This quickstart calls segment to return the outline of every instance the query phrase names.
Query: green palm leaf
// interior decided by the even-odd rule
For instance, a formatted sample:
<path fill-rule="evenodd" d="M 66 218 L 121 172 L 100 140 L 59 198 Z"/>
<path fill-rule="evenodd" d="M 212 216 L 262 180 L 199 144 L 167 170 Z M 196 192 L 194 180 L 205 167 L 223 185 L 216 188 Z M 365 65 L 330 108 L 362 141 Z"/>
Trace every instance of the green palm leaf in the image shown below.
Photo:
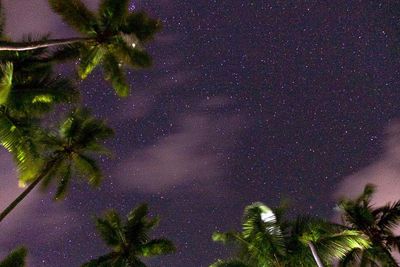
<path fill-rule="evenodd" d="M 118 234 L 118 229 L 119 225 L 114 225 L 116 224 L 109 221 L 110 220 L 98 218 L 96 221 L 96 228 L 100 234 L 102 239 L 104 240 L 107 245 L 112 247 L 116 247 L 119 245 L 120 239 L 119 235 Z"/>
<path fill-rule="evenodd" d="M 80 0 L 49 0 L 50 7 L 63 18 L 63 20 L 73 27 L 78 31 L 85 34 L 94 35 L 97 29 L 97 23 L 96 16 L 88 9 L 85 6 Z"/>
<path fill-rule="evenodd" d="M 153 39 L 155 34 L 162 30 L 162 25 L 160 21 L 155 19 L 150 18 L 145 12 L 135 12 L 128 15 L 126 21 L 126 25 L 122 29 L 123 32 L 129 34 L 135 34 L 141 42 L 145 42 Z"/>
<path fill-rule="evenodd" d="M 106 212 L 104 218 L 97 218 L 96 223 L 96 227 L 105 243 L 112 248 L 112 252 L 82 265 L 87 267 L 92 266 L 140 266 L 147 266 L 141 261 L 140 257 L 149 257 L 167 254 L 175 251 L 175 247 L 173 246 L 172 242 L 166 239 L 157 239 L 149 240 L 148 233 L 155 224 L 155 220 L 147 217 L 148 212 L 148 208 L 146 204 L 142 204 L 131 211 L 125 220 L 122 220 L 118 214 L 113 210 Z M 110 265 L 101 265 L 100 262 L 106 263 Z"/>
<path fill-rule="evenodd" d="M 125 19 L 128 13 L 128 11 L 130 0 L 121 0 L 117 1 L 113 0 L 102 0 L 100 3 L 99 11 L 98 12 L 102 23 L 106 28 L 110 28 L 114 30 L 117 30 Z"/>
<path fill-rule="evenodd" d="M 102 60 L 105 53 L 104 49 L 102 47 L 98 46 L 93 46 L 95 47 L 87 48 L 81 48 L 86 52 L 82 53 L 82 58 L 81 58 L 79 67 L 78 72 L 81 78 L 81 79 L 85 79 L 94 69 Z"/>
<path fill-rule="evenodd" d="M 175 247 L 171 241 L 166 239 L 153 239 L 140 247 L 140 251 L 139 254 L 146 257 L 163 255 L 175 252 Z"/>
<path fill-rule="evenodd" d="M 81 174 L 83 176 L 88 179 L 89 184 L 96 186 L 100 184 L 102 177 L 101 171 L 97 164 L 95 160 L 85 155 L 81 154 L 74 154 L 72 157 L 74 164 L 77 169 Z"/>
<path fill-rule="evenodd" d="M 122 67 L 121 63 L 119 63 L 116 57 L 109 53 L 107 53 L 104 58 L 104 62 L 103 60 L 104 65 L 105 79 L 111 82 L 112 85 L 118 95 L 122 97 L 128 96 L 130 89 L 125 77 L 124 73 L 121 67 Z"/>
<path fill-rule="evenodd" d="M 24 267 L 25 265 L 25 260 L 27 253 L 27 251 L 23 246 L 12 251 L 5 259 L 0 262 L 0 267 Z"/>
<path fill-rule="evenodd" d="M 146 51 L 135 48 L 130 47 L 130 46 L 125 40 L 121 40 L 116 44 L 115 49 L 115 53 L 121 60 L 123 62 L 127 63 L 129 66 L 137 68 L 146 68 L 152 66 L 152 60 L 150 56 Z"/>
<path fill-rule="evenodd" d="M 378 217 L 379 217 L 377 224 L 381 229 L 392 230 L 398 226 L 400 222 L 400 199 L 399 201 L 392 203 L 388 203 L 382 207 L 378 208 L 373 211 L 373 214 Z"/>
<path fill-rule="evenodd" d="M 0 66 L 0 105 L 7 103 L 9 94 L 11 90 L 12 85 L 13 69 L 13 64 L 9 62 L 5 64 Z"/>
<path fill-rule="evenodd" d="M 227 261 L 218 260 L 218 261 L 210 265 L 209 267 L 253 267 L 237 260 Z"/>
<path fill-rule="evenodd" d="M 338 233 L 332 234 L 325 237 L 321 237 L 316 243 L 318 247 L 318 251 L 328 259 L 332 260 L 344 258 L 348 253 L 356 249 L 366 249 L 370 247 L 370 242 L 365 238 L 361 232 L 353 230 L 345 230 Z"/>
<path fill-rule="evenodd" d="M 62 165 L 65 165 L 61 167 L 57 167 L 59 168 L 58 172 L 60 175 L 59 181 L 56 192 L 55 197 L 56 200 L 58 200 L 64 197 L 66 193 L 67 189 L 71 179 L 72 173 L 72 166 L 70 162 L 67 162 Z"/>

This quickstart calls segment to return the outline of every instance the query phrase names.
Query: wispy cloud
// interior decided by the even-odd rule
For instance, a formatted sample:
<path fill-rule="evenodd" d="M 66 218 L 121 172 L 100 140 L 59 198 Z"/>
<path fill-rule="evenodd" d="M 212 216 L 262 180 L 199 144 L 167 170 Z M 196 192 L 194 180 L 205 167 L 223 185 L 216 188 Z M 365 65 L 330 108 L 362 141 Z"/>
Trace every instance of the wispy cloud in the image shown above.
<path fill-rule="evenodd" d="M 220 152 L 234 145 L 235 139 L 240 132 L 239 121 L 239 116 L 235 115 L 222 115 L 218 117 L 212 116 L 203 111 L 206 109 L 227 104 L 225 99 L 210 99 L 210 105 L 208 102 L 202 103 L 197 111 L 184 115 L 177 119 L 178 130 L 174 133 L 161 139 L 152 146 L 136 152 L 118 166 L 116 168 L 114 175 L 123 186 L 125 188 L 134 189 L 146 192 L 153 192 L 166 191 L 181 185 L 197 185 L 203 188 L 211 185 L 213 180 L 225 172 L 225 158 L 220 157 Z"/>
<path fill-rule="evenodd" d="M 367 183 L 372 183 L 377 185 L 377 192 L 374 198 L 374 202 L 378 205 L 391 201 L 399 200 L 400 196 L 400 122 L 396 121 L 389 126 L 386 131 L 386 140 L 383 154 L 375 162 L 353 174 L 344 178 L 337 191 L 336 196 L 344 195 L 349 196 L 354 196 L 360 194 Z"/>

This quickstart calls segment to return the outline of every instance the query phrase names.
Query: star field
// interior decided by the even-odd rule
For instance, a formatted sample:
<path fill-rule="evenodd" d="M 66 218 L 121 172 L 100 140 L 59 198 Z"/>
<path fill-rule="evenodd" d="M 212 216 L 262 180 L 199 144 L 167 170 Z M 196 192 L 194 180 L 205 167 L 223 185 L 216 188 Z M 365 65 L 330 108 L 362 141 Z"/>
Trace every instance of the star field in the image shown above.
<path fill-rule="evenodd" d="M 329 218 L 334 212 L 334 194 L 343 179 L 376 161 L 384 151 L 385 127 L 400 117 L 400 94 L 399 15 L 400 6 L 390 1 L 259 1 L 133 1 L 131 9 L 143 9 L 162 20 L 165 29 L 148 48 L 154 59 L 154 67 L 146 70 L 130 70 L 128 75 L 132 85 L 132 95 L 126 99 L 118 99 L 102 78 L 101 70 L 96 71 L 90 78 L 80 83 L 84 103 L 116 129 L 116 137 L 108 144 L 113 152 L 113 157 L 100 159 L 106 176 L 99 190 L 91 188 L 79 182 L 73 185 L 65 201 L 53 203 L 50 193 L 34 195 L 26 208 L 33 219 L 17 212 L 6 224 L 7 233 L 0 234 L 0 246 L 10 249 L 21 243 L 28 245 L 31 266 L 76 266 L 107 251 L 94 229 L 93 217 L 112 207 L 123 214 L 139 203 L 149 202 L 151 213 L 161 216 L 161 223 L 154 236 L 163 235 L 176 242 L 178 249 L 176 254 L 149 260 L 150 266 L 207 266 L 217 258 L 228 256 L 226 248 L 211 241 L 211 232 L 238 227 L 244 206 L 254 201 L 262 201 L 273 207 L 283 198 L 291 199 L 290 215 L 308 213 Z M 14 170 L 7 165 L 0 165 L 10 177 Z M 10 158 L 1 150 L 1 158 L 9 164 Z M 67 27 L 58 22 L 57 30 Z M 75 33 L 65 30 L 66 37 Z"/>

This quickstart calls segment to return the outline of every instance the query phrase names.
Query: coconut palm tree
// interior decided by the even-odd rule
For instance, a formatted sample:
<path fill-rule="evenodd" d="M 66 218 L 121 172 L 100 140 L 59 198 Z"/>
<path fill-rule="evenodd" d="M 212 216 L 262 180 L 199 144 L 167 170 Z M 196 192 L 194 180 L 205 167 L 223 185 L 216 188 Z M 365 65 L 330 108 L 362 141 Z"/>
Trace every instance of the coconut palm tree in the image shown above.
<path fill-rule="evenodd" d="M 125 220 L 122 220 L 118 214 L 112 210 L 107 212 L 103 218 L 98 218 L 96 222 L 96 227 L 105 243 L 113 250 L 110 253 L 84 264 L 83 267 L 97 267 L 101 266 L 118 267 L 145 267 L 146 265 L 142 262 L 141 257 L 149 257 L 168 254 L 174 252 L 175 248 L 171 241 L 164 239 L 150 239 L 147 233 L 151 230 L 158 224 L 159 218 L 148 218 L 148 207 L 145 203 L 137 207 L 130 212 Z"/>
<path fill-rule="evenodd" d="M 358 231 L 344 230 L 342 227 L 331 224 L 322 220 L 308 217 L 299 217 L 295 220 L 291 222 L 281 220 L 282 216 L 261 203 L 256 203 L 246 207 L 242 224 L 243 232 L 214 233 L 213 236 L 214 241 L 220 241 L 224 243 L 231 243 L 237 246 L 239 250 L 237 257 L 228 261 L 219 260 L 211 267 L 234 266 L 311 266 L 328 266 L 333 259 L 343 257 L 346 253 L 354 248 L 368 246 L 367 240 L 361 236 Z"/>
<path fill-rule="evenodd" d="M 78 92 L 69 80 L 53 75 L 51 63 L 41 61 L 46 56 L 46 52 L 43 48 L 38 50 L 21 52 L 7 51 L 0 52 L 0 144 L 13 154 L 19 168 L 20 176 L 30 175 L 34 172 L 36 164 L 34 163 L 38 157 L 36 146 L 32 137 L 39 135 L 41 131 L 40 122 L 44 115 L 51 111 L 56 104 L 65 103 L 69 104 L 75 102 L 79 96 Z"/>
<path fill-rule="evenodd" d="M 27 253 L 27 252 L 26 248 L 22 247 L 19 247 L 11 252 L 5 259 L 0 262 L 0 267 L 24 267 L 25 265 L 25 260 Z"/>
<path fill-rule="evenodd" d="M 370 248 L 364 249 L 354 249 L 340 262 L 340 266 L 353 266 L 360 263 L 363 266 L 400 266 L 390 253 L 396 251 L 400 252 L 400 236 L 396 236 L 394 231 L 400 224 L 400 201 L 389 203 L 380 207 L 374 207 L 372 204 L 372 197 L 376 190 L 375 186 L 371 184 L 367 184 L 362 193 L 356 199 L 344 199 L 339 202 L 338 207 L 342 215 L 342 220 L 345 225 L 352 229 L 358 230 L 368 237 L 372 244 Z"/>
<path fill-rule="evenodd" d="M 96 162 L 93 158 L 93 154 L 103 153 L 107 151 L 102 145 L 103 141 L 112 135 L 112 130 L 101 121 L 92 117 L 87 109 L 77 109 L 71 113 L 61 125 L 58 132 L 39 136 L 37 141 L 41 146 L 41 162 L 40 167 L 33 177 L 25 177 L 24 183 L 30 183 L 27 187 L 0 215 L 1 222 L 9 212 L 11 212 L 41 181 L 44 188 L 45 188 L 58 177 L 55 199 L 61 199 L 65 194 L 72 177 L 80 176 L 86 178 L 89 184 L 94 185 L 98 185 L 101 180 L 101 172 Z"/>
<path fill-rule="evenodd" d="M 79 0 L 49 0 L 51 8 L 62 17 L 64 21 L 85 36 L 74 38 L 49 40 L 49 39 L 31 42 L 23 42 L 19 43 L 4 41 L 0 43 L 0 50 L 11 50 L 16 51 L 37 49 L 45 47 L 70 45 L 55 54 L 58 54 L 53 59 L 60 57 L 65 59 L 65 53 L 69 56 L 79 56 L 80 65 L 77 71 L 82 79 L 86 78 L 97 65 L 102 64 L 104 69 L 105 78 L 111 82 L 118 95 L 125 96 L 129 94 L 129 87 L 126 81 L 124 73 L 123 66 L 126 65 L 136 68 L 141 68 L 151 66 L 151 58 L 144 49 L 143 44 L 151 40 L 156 33 L 161 29 L 161 25 L 159 21 L 151 18 L 144 12 L 129 12 L 129 0 L 101 0 L 97 15 L 92 12 Z"/>

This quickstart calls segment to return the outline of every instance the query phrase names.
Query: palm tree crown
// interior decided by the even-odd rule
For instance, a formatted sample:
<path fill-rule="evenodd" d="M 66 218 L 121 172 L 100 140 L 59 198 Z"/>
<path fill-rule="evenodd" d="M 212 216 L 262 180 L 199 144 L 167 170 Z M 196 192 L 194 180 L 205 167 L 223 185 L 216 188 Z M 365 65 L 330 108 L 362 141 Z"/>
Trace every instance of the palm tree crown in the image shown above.
<path fill-rule="evenodd" d="M 31 176 L 34 172 L 38 155 L 37 145 L 34 139 L 43 132 L 40 126 L 40 122 L 44 115 L 48 113 L 56 104 L 63 103 L 69 104 L 75 102 L 79 96 L 78 92 L 69 80 L 53 75 L 51 63 L 41 61 L 46 55 L 46 50 L 42 49 L 21 52 L 7 51 L 2 51 L 0 61 L 0 144 L 13 154 L 19 168 L 21 180 L 25 176 Z"/>
<path fill-rule="evenodd" d="M 108 211 L 103 218 L 98 218 L 96 222 L 96 227 L 105 242 L 113 251 L 83 265 L 83 267 L 107 266 L 114 267 L 145 267 L 146 265 L 141 261 L 140 257 L 148 257 L 167 254 L 174 252 L 175 248 L 171 241 L 164 239 L 150 239 L 147 233 L 151 230 L 158 224 L 158 218 L 148 218 L 148 208 L 146 204 L 141 204 L 130 212 L 125 220 L 122 220 L 118 214 L 114 211 Z"/>
<path fill-rule="evenodd" d="M 161 29 L 161 25 L 159 21 L 151 18 L 144 12 L 129 12 L 129 0 L 101 0 L 97 15 L 91 11 L 79 0 L 49 0 L 51 8 L 62 17 L 65 22 L 84 35 L 87 36 L 88 40 L 77 44 L 71 49 L 78 48 L 80 63 L 78 70 L 79 75 L 83 79 L 87 77 L 97 65 L 102 64 L 104 69 L 105 78 L 111 82 L 118 95 L 125 96 L 129 94 L 129 87 L 124 75 L 123 66 L 125 65 L 136 68 L 150 67 L 151 63 L 151 59 L 148 53 L 144 49 L 143 44 L 148 41 L 152 40 L 155 34 Z M 64 51 L 68 53 L 72 50 L 68 48 Z"/>
<path fill-rule="evenodd" d="M 264 267 L 275 266 L 315 266 L 315 262 L 319 260 L 319 265 L 328 266 L 332 260 L 342 257 L 349 251 L 355 248 L 362 248 L 368 246 L 368 241 L 356 231 L 346 230 L 339 226 L 331 224 L 320 219 L 305 217 L 299 217 L 293 221 L 283 221 L 282 214 L 282 209 L 273 210 L 261 203 L 255 203 L 245 208 L 241 232 L 213 233 L 213 240 L 225 243 L 232 243 L 239 247 L 239 252 L 236 257 L 229 261 L 225 261 L 219 260 L 210 267 L 247 267 L 260 266 Z"/>
<path fill-rule="evenodd" d="M 88 183 L 92 185 L 99 185 L 102 175 L 99 167 L 92 155 L 107 153 L 107 149 L 105 149 L 102 142 L 113 135 L 113 131 L 102 121 L 92 117 L 87 109 L 77 109 L 70 114 L 67 118 L 60 126 L 58 132 L 51 133 L 45 136 L 40 142 L 45 146 L 44 155 L 44 162 L 52 162 L 51 167 L 44 178 L 43 185 L 45 187 L 51 183 L 55 178 L 59 178 L 58 187 L 55 197 L 58 199 L 64 195 L 68 186 L 71 177 L 77 176 L 81 176 L 87 179 Z"/>
<path fill-rule="evenodd" d="M 400 236 L 396 236 L 394 232 L 395 228 L 399 226 L 400 220 L 400 201 L 389 203 L 383 206 L 375 208 L 371 202 L 376 189 L 374 185 L 368 183 L 365 187 L 361 195 L 354 199 L 345 199 L 341 200 L 338 206 L 342 216 L 343 223 L 351 228 L 359 231 L 366 235 L 372 243 L 371 247 L 363 250 L 359 249 L 355 249 L 342 260 L 341 266 L 352 266 L 357 263 L 362 263 L 366 266 L 398 266 L 396 260 L 392 257 L 391 252 L 396 250 L 400 253 Z"/>
<path fill-rule="evenodd" d="M 4 219 L 34 188 L 38 184 L 43 181 L 42 185 L 45 188 L 53 181 L 58 178 L 57 190 L 55 196 L 56 200 L 62 198 L 65 194 L 72 177 L 81 176 L 87 179 L 88 183 L 92 185 L 98 185 L 101 180 L 101 172 L 96 162 L 92 156 L 99 153 L 108 152 L 103 146 L 102 142 L 113 134 L 112 129 L 108 127 L 100 120 L 93 118 L 87 109 L 77 109 L 71 113 L 61 125 L 59 131 L 52 133 L 34 136 L 40 145 L 41 155 L 38 168 L 35 171 L 32 176 L 24 176 L 21 182 L 30 184 L 0 215 L 0 221 Z"/>

